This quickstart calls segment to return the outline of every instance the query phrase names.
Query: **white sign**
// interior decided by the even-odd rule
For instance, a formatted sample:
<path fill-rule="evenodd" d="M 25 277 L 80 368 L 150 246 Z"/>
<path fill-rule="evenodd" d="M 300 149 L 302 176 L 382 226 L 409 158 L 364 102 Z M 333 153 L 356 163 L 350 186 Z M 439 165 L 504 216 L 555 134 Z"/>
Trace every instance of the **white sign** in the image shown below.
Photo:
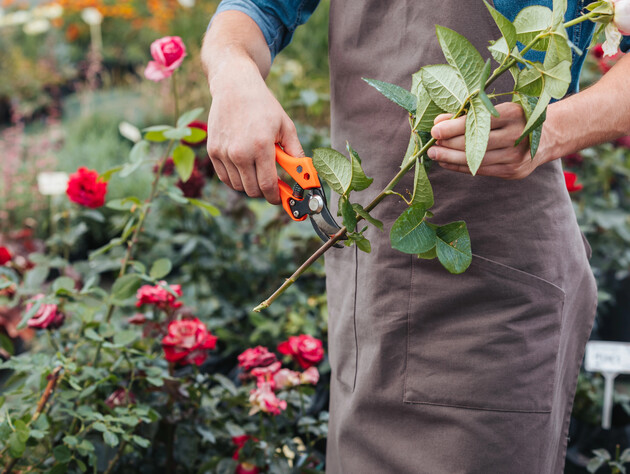
<path fill-rule="evenodd" d="M 630 373 L 630 343 L 603 341 L 589 341 L 586 346 L 585 361 L 585 369 L 590 372 Z"/>

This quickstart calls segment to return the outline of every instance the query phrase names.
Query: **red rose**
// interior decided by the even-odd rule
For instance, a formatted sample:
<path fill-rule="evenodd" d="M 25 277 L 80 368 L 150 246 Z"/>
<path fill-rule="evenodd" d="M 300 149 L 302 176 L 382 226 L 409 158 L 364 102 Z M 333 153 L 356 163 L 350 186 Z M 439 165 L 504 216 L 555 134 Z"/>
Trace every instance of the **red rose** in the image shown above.
<path fill-rule="evenodd" d="M 65 315 L 58 310 L 58 305 L 50 303 L 42 303 L 34 315 L 28 320 L 27 325 L 29 327 L 39 329 L 55 329 L 61 326 L 65 319 Z M 32 299 L 35 301 L 45 298 L 43 294 L 38 294 Z M 26 312 L 30 311 L 35 302 L 31 302 L 26 305 Z"/>
<path fill-rule="evenodd" d="M 183 364 L 192 364 L 201 365 L 207 358 L 207 350 L 216 348 L 217 337 L 211 334 L 200 320 L 196 318 L 172 321 L 168 326 L 168 333 L 162 340 L 162 344 L 165 354 L 166 360 Z"/>
<path fill-rule="evenodd" d="M 199 198 L 202 196 L 202 192 L 206 182 L 204 174 L 201 172 L 196 163 L 195 164 L 192 173 L 188 180 L 184 182 L 180 179 L 176 184 L 178 188 L 180 188 L 184 196 L 188 198 Z"/>
<path fill-rule="evenodd" d="M 626 148 L 630 148 L 630 135 L 626 136 L 624 136 L 619 138 L 614 142 L 615 146 L 620 147 Z"/>
<path fill-rule="evenodd" d="M 583 161 L 583 156 L 579 153 L 572 153 L 563 157 L 563 159 L 568 166 L 578 166 L 582 165 Z"/>
<path fill-rule="evenodd" d="M 132 316 L 127 318 L 127 322 L 130 324 L 137 325 L 141 325 L 146 324 L 147 320 L 146 316 L 142 313 L 137 313 Z"/>
<path fill-rule="evenodd" d="M 292 356 L 299 364 L 304 369 L 308 368 L 320 362 L 323 358 L 324 354 L 322 341 L 309 335 L 304 334 L 299 336 L 291 336 L 288 341 L 285 341 L 279 344 L 277 348 L 280 353 Z"/>
<path fill-rule="evenodd" d="M 603 57 L 604 53 L 602 44 L 596 44 L 591 50 L 593 55 L 598 59 Z"/>
<path fill-rule="evenodd" d="M 108 396 L 104 403 L 111 409 L 118 406 L 125 406 L 136 403 L 136 399 L 135 395 L 131 392 L 127 392 L 124 388 L 118 388 Z"/>
<path fill-rule="evenodd" d="M 165 289 L 166 283 L 165 281 L 161 281 L 158 285 L 153 286 L 149 285 L 144 285 L 138 289 L 136 296 L 137 298 L 136 307 L 140 307 L 144 304 L 154 305 L 160 309 L 165 310 L 169 308 L 175 309 L 181 307 L 183 303 L 176 300 L 176 297 L 170 292 Z M 169 285 L 169 287 L 177 296 L 182 296 L 181 285 Z"/>
<path fill-rule="evenodd" d="M 77 172 L 70 175 L 66 192 L 70 200 L 80 205 L 92 208 L 97 208 L 103 206 L 107 189 L 107 182 L 103 180 L 99 180 L 99 176 L 97 172 L 84 167 L 80 167 Z"/>
<path fill-rule="evenodd" d="M 237 447 L 235 451 L 232 456 L 234 460 L 239 460 L 239 455 L 242 448 L 248 440 L 258 441 L 258 439 L 253 437 L 250 435 L 245 434 L 240 436 L 232 437 L 232 441 Z M 238 465 L 235 471 L 235 474 L 258 474 L 260 471 L 258 467 L 252 464 L 247 462 L 243 462 Z"/>
<path fill-rule="evenodd" d="M 0 246 L 0 265 L 4 265 L 9 262 L 12 258 L 12 254 L 10 252 L 6 247 L 2 246 L 1 248 Z"/>
<path fill-rule="evenodd" d="M 569 192 L 575 192 L 579 191 L 583 189 L 583 185 L 578 183 L 577 182 L 577 175 L 574 173 L 566 171 L 564 171 L 564 174 L 566 186 Z"/>
<path fill-rule="evenodd" d="M 238 356 L 238 365 L 245 370 L 250 370 L 255 367 L 264 367 L 268 366 L 277 360 L 276 355 L 268 350 L 266 347 L 260 346 L 247 349 Z"/>
<path fill-rule="evenodd" d="M 171 76 L 176 69 L 180 66 L 186 54 L 186 48 L 181 38 L 176 36 L 167 36 L 154 41 L 151 45 L 150 49 L 153 60 L 148 63 L 144 73 L 147 79 L 157 82 L 162 80 Z"/>
<path fill-rule="evenodd" d="M 186 126 L 189 128 L 195 128 L 203 131 L 207 133 L 207 123 L 199 121 L 192 121 Z M 193 147 L 199 147 L 205 144 L 207 139 L 207 136 L 202 139 L 193 142 L 182 139 L 180 143 Z"/>

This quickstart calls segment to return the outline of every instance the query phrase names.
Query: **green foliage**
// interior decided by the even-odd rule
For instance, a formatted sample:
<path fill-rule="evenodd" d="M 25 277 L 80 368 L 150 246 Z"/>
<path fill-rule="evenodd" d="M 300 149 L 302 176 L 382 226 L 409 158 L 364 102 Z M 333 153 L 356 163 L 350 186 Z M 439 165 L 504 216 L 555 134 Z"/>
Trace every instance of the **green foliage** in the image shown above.
<path fill-rule="evenodd" d="M 380 92 L 390 100 L 409 112 L 411 114 L 415 113 L 417 105 L 415 96 L 405 89 L 397 85 L 374 79 L 369 79 L 363 78 L 363 80 Z"/>

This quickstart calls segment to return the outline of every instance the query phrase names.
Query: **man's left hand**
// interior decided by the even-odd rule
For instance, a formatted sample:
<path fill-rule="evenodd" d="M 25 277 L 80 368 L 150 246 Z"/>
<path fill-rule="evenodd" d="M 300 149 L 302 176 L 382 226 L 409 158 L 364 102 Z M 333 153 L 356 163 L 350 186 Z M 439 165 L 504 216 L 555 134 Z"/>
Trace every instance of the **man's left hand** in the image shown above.
<path fill-rule="evenodd" d="M 530 155 L 528 139 L 523 139 L 517 147 L 513 145 L 521 134 L 526 123 L 524 114 L 520 105 L 513 103 L 502 103 L 495 107 L 501 116 L 492 118 L 487 150 L 481 165 L 477 171 L 477 175 L 493 176 L 508 179 L 523 179 L 533 172 L 535 168 L 543 163 L 538 153 L 533 161 Z M 465 153 L 465 126 L 466 116 L 461 117 L 451 120 L 452 114 L 443 114 L 436 117 L 434 126 L 431 131 L 432 136 L 437 140 L 436 144 L 428 150 L 428 156 L 443 168 L 459 172 L 470 174 Z"/>

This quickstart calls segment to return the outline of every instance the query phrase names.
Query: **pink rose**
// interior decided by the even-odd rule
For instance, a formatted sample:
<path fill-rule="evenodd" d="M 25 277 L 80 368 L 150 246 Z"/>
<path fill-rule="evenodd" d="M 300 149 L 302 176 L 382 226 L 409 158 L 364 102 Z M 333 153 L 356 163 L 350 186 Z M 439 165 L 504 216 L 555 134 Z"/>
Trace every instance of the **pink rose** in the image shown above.
<path fill-rule="evenodd" d="M 277 361 L 265 367 L 257 367 L 252 369 L 250 373 L 252 376 L 256 377 L 257 381 L 257 386 L 261 387 L 261 384 L 266 383 L 270 383 L 272 389 L 275 389 L 274 374 L 279 371 L 281 367 L 281 361 Z"/>
<path fill-rule="evenodd" d="M 319 373 L 317 368 L 313 366 L 309 368 L 299 375 L 301 385 L 302 384 L 309 384 L 316 385 L 319 380 Z"/>
<path fill-rule="evenodd" d="M 249 402 L 253 405 L 248 415 L 252 415 L 260 411 L 278 416 L 287 406 L 287 401 L 278 399 L 272 389 L 270 383 L 265 383 L 250 392 Z"/>
<path fill-rule="evenodd" d="M 65 315 L 58 310 L 58 305 L 50 303 L 42 303 L 34 315 L 28 320 L 27 325 L 29 327 L 39 329 L 55 329 L 61 326 L 65 319 Z M 32 299 L 35 301 L 45 298 L 43 294 L 38 294 Z M 30 311 L 35 302 L 31 302 L 26 305 L 26 312 Z"/>
<path fill-rule="evenodd" d="M 285 389 L 300 385 L 301 382 L 300 377 L 300 373 L 289 369 L 283 368 L 274 374 L 273 378 L 274 384 L 277 389 Z"/>
<path fill-rule="evenodd" d="M 250 370 L 256 367 L 264 367 L 269 365 L 276 361 L 276 355 L 272 353 L 265 347 L 261 346 L 247 349 L 238 356 L 238 365 L 245 370 Z"/>
<path fill-rule="evenodd" d="M 158 82 L 171 76 L 175 70 L 180 66 L 186 54 L 186 49 L 184 44 L 180 37 L 174 36 L 167 36 L 154 41 L 150 48 L 152 56 L 154 60 L 149 62 L 144 73 L 146 78 L 153 81 Z"/>
<path fill-rule="evenodd" d="M 162 340 L 162 344 L 165 354 L 166 360 L 183 364 L 189 364 L 193 363 L 199 366 L 207 359 L 207 350 L 216 348 L 217 337 L 211 334 L 200 320 L 196 318 L 172 321 L 168 326 L 168 333 Z"/>
<path fill-rule="evenodd" d="M 118 388 L 108 396 L 104 403 L 111 409 L 118 406 L 124 406 L 136 403 L 136 399 L 135 395 L 131 392 L 127 392 L 124 388 Z"/>
<path fill-rule="evenodd" d="M 309 335 L 304 334 L 299 336 L 291 336 L 288 341 L 285 341 L 279 344 L 277 348 L 280 353 L 292 356 L 299 364 L 304 369 L 317 364 L 323 359 L 324 354 L 322 341 Z"/>
<path fill-rule="evenodd" d="M 140 307 L 144 304 L 154 305 L 163 310 L 170 308 L 175 309 L 181 307 L 183 303 L 176 300 L 176 297 L 170 292 L 165 289 L 166 283 L 165 281 L 160 281 L 158 285 L 153 286 L 149 285 L 144 285 L 138 289 L 136 296 L 137 298 L 136 307 Z M 178 297 L 182 295 L 181 285 L 169 285 L 170 288 Z"/>

